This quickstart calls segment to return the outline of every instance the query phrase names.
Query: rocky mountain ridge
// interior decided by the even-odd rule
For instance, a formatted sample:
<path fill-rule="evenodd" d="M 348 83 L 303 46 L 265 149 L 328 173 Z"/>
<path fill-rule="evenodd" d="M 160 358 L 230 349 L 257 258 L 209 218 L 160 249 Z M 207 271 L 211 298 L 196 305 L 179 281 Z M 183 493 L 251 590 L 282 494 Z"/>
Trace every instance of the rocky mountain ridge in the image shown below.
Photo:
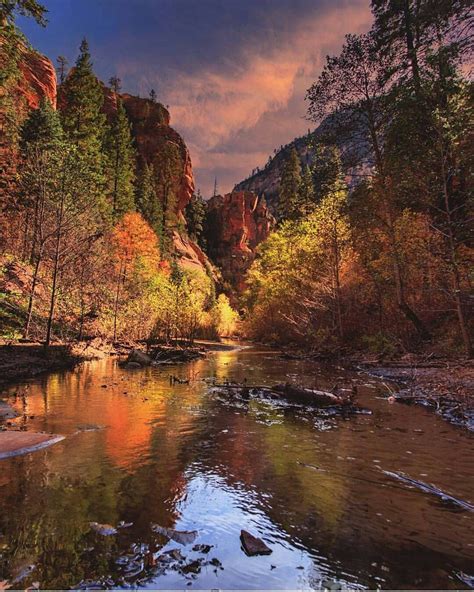
<path fill-rule="evenodd" d="M 264 168 L 257 171 L 246 179 L 235 185 L 234 191 L 251 191 L 260 196 L 264 195 L 272 213 L 276 215 L 279 196 L 279 184 L 282 171 L 292 149 L 296 150 L 302 167 L 306 165 L 313 165 L 315 158 L 315 151 L 314 146 L 319 143 L 326 144 L 334 144 L 339 149 L 344 173 L 349 187 L 353 187 L 372 165 L 370 145 L 362 130 L 362 126 L 353 137 L 358 138 L 349 140 L 339 132 L 344 120 L 344 114 L 327 116 L 315 130 L 295 139 L 286 145 L 281 147 L 268 162 Z"/>

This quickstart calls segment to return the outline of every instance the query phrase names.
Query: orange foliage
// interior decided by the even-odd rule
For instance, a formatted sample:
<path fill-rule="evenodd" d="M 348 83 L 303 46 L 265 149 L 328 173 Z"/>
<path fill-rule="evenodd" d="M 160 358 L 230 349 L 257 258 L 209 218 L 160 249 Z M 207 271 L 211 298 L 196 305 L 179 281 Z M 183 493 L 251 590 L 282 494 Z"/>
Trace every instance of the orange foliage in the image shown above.
<path fill-rule="evenodd" d="M 112 232 L 112 240 L 118 260 L 118 267 L 122 268 L 127 267 L 132 264 L 139 258 L 143 259 L 148 265 L 158 266 L 160 261 L 160 256 L 157 237 L 155 233 L 139 213 L 135 212 L 130 212 L 125 214 L 118 224 L 114 228 Z"/>

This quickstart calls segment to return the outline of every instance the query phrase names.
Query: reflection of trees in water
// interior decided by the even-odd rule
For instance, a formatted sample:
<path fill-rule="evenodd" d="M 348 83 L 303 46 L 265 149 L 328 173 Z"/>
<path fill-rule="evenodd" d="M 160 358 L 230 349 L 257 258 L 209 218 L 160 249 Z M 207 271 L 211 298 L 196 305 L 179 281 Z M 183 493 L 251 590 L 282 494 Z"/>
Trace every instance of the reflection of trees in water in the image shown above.
<path fill-rule="evenodd" d="M 220 475 L 232 490 L 249 491 L 248 501 L 264 513 L 289 541 L 316 556 L 315 579 L 323 562 L 336 572 L 341 569 L 357 574 L 363 582 L 375 584 L 374 575 L 380 575 L 395 587 L 455 585 L 446 572 L 435 569 L 435 565 L 451 565 L 468 572 L 466 547 L 467 523 L 463 514 L 444 512 L 429 504 L 422 494 L 367 483 L 366 479 L 384 482 L 376 469 L 370 469 L 375 450 L 389 450 L 395 440 L 375 428 L 378 418 L 336 422 L 337 428 L 323 433 L 314 428 L 310 414 L 297 415 L 257 402 L 241 409 L 201 395 L 208 387 L 199 379 L 190 385 L 169 386 L 168 371 L 127 373 L 125 385 L 119 381 L 122 374 L 108 361 L 71 373 L 53 375 L 31 386 L 26 411 L 37 416 L 32 427 L 53 431 L 69 430 L 70 438 L 44 452 L 3 462 L 0 492 L 0 545 L 7 544 L 0 557 L 0 580 L 26 564 L 37 564 L 37 569 L 20 586 L 40 580 L 42 587 L 64 588 L 78 583 L 82 579 L 104 577 L 116 569 L 114 557 L 128 550 L 131 542 L 155 543 L 157 537 L 150 530 L 150 523 L 173 526 L 183 511 L 186 519 L 187 481 L 196 475 Z M 274 381 L 302 366 L 221 351 L 210 358 L 172 370 L 181 377 L 200 378 L 212 375 L 256 382 Z M 101 537 L 89 531 L 89 521 L 116 524 L 121 520 L 135 524 L 115 537 Z M 97 423 L 110 426 L 104 430 L 71 436 L 78 423 Z M 455 450 L 444 456 L 442 466 L 454 465 Z M 412 431 L 421 417 L 416 415 L 406 429 Z M 430 422 L 422 426 L 430 439 L 429 427 Z M 110 388 L 101 389 L 105 380 Z"/>

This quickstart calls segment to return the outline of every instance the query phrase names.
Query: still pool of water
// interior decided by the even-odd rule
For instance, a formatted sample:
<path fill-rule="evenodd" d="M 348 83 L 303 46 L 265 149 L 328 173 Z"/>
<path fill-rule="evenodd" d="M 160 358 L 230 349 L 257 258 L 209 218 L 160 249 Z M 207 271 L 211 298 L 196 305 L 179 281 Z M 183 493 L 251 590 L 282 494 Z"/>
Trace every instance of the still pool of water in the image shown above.
<path fill-rule="evenodd" d="M 474 442 L 472 436 L 424 409 L 389 403 L 380 396 L 384 387 L 367 376 L 309 362 L 284 360 L 268 350 L 252 348 L 213 352 L 207 358 L 183 366 L 124 370 L 112 359 L 88 363 L 75 371 L 52 374 L 6 390 L 21 416 L 15 422 L 30 429 L 66 435 L 61 443 L 33 454 L 0 461 L 0 577 L 21 588 L 38 581 L 42 588 L 59 589 L 84 585 L 136 587 L 155 589 L 316 589 L 326 586 L 349 588 L 421 589 L 466 588 L 465 575 L 474 575 L 474 513 L 443 504 L 442 500 L 389 478 L 382 470 L 402 472 L 464 500 L 474 502 Z M 209 378 L 267 384 L 292 380 L 321 389 L 358 382 L 360 403 L 374 412 L 349 419 L 325 419 L 305 409 L 292 409 L 262 401 L 239 404 L 209 392 Z M 242 528 L 264 539 L 273 552 L 270 556 L 247 557 L 242 550 L 239 537 Z M 199 532 L 195 542 L 183 546 L 153 531 L 153 525 Z M 91 521 L 117 526 L 121 521 L 133 524 L 106 538 L 90 529 Z M 170 385 L 169 374 L 189 379 L 191 383 Z"/>

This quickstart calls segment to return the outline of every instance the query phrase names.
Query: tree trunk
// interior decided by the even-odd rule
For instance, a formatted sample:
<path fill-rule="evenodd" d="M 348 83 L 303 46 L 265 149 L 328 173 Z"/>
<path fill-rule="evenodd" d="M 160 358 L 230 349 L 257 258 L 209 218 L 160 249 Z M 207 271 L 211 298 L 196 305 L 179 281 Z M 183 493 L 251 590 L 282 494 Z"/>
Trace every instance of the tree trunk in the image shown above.
<path fill-rule="evenodd" d="M 117 286 L 116 295 L 114 306 L 114 322 L 113 341 L 116 342 L 117 332 L 117 325 L 118 309 L 120 293 L 121 285 L 125 282 L 126 272 L 126 267 L 124 262 L 122 260 L 121 264 Z"/>
<path fill-rule="evenodd" d="M 37 258 L 33 275 L 31 288 L 29 298 L 27 316 L 25 323 L 24 329 L 23 336 L 26 340 L 28 338 L 32 316 L 36 288 L 39 270 L 42 259 L 41 249 Z"/>
<path fill-rule="evenodd" d="M 61 197 L 58 219 L 57 237 L 55 249 L 53 277 L 51 293 L 50 308 L 48 317 L 47 330 L 45 342 L 45 346 L 48 347 L 51 341 L 52 329 L 56 300 L 57 280 L 58 276 L 60 253 L 62 233 L 62 229 L 64 210 L 64 202 L 65 198 L 63 193 Z"/>
<path fill-rule="evenodd" d="M 472 358 L 474 353 L 468 327 L 463 308 L 461 297 L 461 280 L 457 261 L 455 237 L 454 235 L 452 213 L 450 203 L 450 194 L 445 161 L 446 157 L 441 138 L 440 142 L 441 162 L 441 170 L 443 182 L 443 193 L 445 212 L 447 223 L 447 239 L 450 265 L 452 276 L 454 297 L 454 301 L 465 352 L 468 359 Z"/>

